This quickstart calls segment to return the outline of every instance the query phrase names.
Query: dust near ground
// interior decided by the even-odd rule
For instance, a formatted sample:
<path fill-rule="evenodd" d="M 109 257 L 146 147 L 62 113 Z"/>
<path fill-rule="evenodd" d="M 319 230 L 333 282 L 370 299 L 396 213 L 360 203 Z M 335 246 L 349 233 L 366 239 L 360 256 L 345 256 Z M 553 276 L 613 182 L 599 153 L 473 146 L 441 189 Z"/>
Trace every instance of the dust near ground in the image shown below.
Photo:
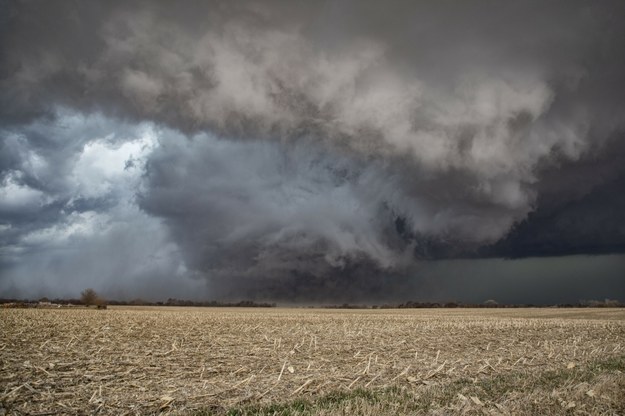
<path fill-rule="evenodd" d="M 0 414 L 31 415 L 62 414 L 225 414 L 375 414 L 462 413 L 523 414 L 542 413 L 617 414 L 625 411 L 625 309 L 461 309 L 365 310 L 122 307 L 105 310 L 83 309 L 0 309 Z"/>

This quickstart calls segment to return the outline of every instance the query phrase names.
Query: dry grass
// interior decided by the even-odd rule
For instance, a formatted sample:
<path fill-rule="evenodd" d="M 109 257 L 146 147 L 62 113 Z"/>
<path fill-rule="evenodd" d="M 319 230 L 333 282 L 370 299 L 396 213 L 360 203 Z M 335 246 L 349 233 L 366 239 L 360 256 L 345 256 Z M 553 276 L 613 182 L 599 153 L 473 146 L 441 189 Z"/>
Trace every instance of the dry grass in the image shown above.
<path fill-rule="evenodd" d="M 457 412 L 497 413 L 572 412 L 617 414 L 624 411 L 622 358 L 625 354 L 625 309 L 420 310 L 211 309 L 205 308 L 125 308 L 100 311 L 83 309 L 56 310 L 20 309 L 0 309 L 0 414 L 130 414 L 214 412 L 284 414 L 375 414 Z"/>

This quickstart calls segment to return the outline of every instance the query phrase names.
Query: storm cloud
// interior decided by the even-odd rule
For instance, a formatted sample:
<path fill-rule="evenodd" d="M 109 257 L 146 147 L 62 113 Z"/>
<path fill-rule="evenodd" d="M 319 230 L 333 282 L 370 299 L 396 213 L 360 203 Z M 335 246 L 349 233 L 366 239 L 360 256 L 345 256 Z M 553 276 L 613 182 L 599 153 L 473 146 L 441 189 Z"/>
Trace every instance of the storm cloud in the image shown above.
<path fill-rule="evenodd" d="M 8 293 L 71 292 L 77 286 L 93 285 L 115 296 L 164 295 L 291 300 L 353 300 L 404 295 L 426 262 L 436 259 L 614 253 L 625 251 L 625 96 L 625 6 L 620 2 L 462 2 L 391 2 L 383 7 L 377 2 L 280 3 L 276 2 L 55 2 L 1 2 L 0 110 L 0 289 Z"/>

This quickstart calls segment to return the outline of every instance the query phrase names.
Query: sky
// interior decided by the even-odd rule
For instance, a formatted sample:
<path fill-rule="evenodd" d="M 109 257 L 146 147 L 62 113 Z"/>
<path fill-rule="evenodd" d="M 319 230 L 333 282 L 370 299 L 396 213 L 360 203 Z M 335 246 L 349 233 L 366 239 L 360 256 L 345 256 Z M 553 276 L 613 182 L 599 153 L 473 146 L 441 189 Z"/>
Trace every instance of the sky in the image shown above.
<path fill-rule="evenodd" d="M 248 299 L 284 302 L 497 301 L 519 303 L 558 303 L 592 299 L 625 299 L 625 24 L 625 3 L 618 1 L 328 1 L 324 2 L 224 1 L 72 1 L 44 2 L 0 0 L 0 297 L 74 297 L 89 286 L 108 298 L 227 300 Z"/>

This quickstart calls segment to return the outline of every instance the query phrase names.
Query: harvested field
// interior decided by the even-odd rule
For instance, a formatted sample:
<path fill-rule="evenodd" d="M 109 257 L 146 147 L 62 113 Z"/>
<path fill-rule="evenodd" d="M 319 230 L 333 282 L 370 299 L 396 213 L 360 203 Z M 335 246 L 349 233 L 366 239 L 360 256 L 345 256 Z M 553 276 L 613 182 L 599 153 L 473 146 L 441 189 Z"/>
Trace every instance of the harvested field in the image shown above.
<path fill-rule="evenodd" d="M 500 309 L 372 310 L 155 308 L 127 307 L 103 309 L 0 309 L 0 414 L 36 415 L 55 414 L 223 414 L 372 414 L 459 413 L 528 414 L 537 413 L 621 414 L 625 413 L 625 309 Z"/>

